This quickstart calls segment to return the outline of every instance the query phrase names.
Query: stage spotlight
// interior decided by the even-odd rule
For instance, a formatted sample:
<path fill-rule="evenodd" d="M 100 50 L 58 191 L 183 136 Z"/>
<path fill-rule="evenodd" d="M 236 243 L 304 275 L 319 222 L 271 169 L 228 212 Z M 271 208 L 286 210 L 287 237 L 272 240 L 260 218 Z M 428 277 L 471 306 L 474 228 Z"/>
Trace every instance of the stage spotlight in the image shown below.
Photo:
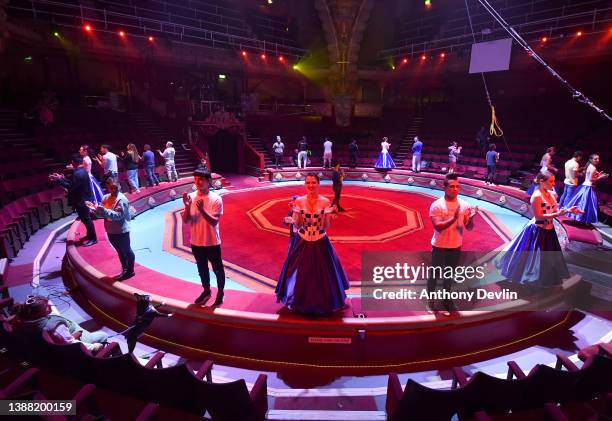
<path fill-rule="evenodd" d="M 154 41 L 154 37 L 153 36 L 149 36 L 148 39 L 151 43 L 152 42 Z"/>
<path fill-rule="evenodd" d="M 426 8 L 430 8 L 432 7 L 432 3 L 431 0 L 425 0 L 425 2 L 424 3 Z"/>
<path fill-rule="evenodd" d="M 445 53 L 441 53 L 440 56 L 440 58 L 443 58 L 441 59 L 445 58 Z"/>
<path fill-rule="evenodd" d="M 60 36 L 59 32 L 55 31 L 53 34 L 54 36 L 59 38 Z"/>
<path fill-rule="evenodd" d="M 542 43 L 546 43 L 548 40 L 548 38 L 546 37 L 542 37 L 541 40 Z"/>
<path fill-rule="evenodd" d="M 265 60 L 266 59 L 266 55 L 265 54 L 261 54 L 261 56 L 260 56 L 262 60 Z"/>
<path fill-rule="evenodd" d="M 88 24 L 84 26 L 84 30 L 87 32 L 91 32 L 92 30 L 92 29 L 91 25 Z"/>
<path fill-rule="evenodd" d="M 244 58 L 245 57 L 247 56 L 247 52 L 246 51 L 242 51 L 241 54 Z"/>
<path fill-rule="evenodd" d="M 299 71 L 299 67 L 296 63 L 296 65 L 293 65 L 292 68 L 297 71 L 298 69 Z"/>
<path fill-rule="evenodd" d="M 426 58 L 426 55 L 423 54 L 421 57 L 422 62 L 423 61 L 426 60 L 427 56 Z"/>
<path fill-rule="evenodd" d="M 408 63 L 408 59 L 407 58 L 403 58 L 402 63 L 404 64 Z"/>
<path fill-rule="evenodd" d="M 284 57 L 283 56 L 279 56 L 278 58 L 279 62 L 284 62 Z"/>
<path fill-rule="evenodd" d="M 125 35 L 124 31 L 119 31 L 119 33 L 118 33 L 120 37 L 123 37 L 121 38 L 125 37 Z"/>
<path fill-rule="evenodd" d="M 576 36 L 580 37 L 580 35 L 581 37 L 583 33 L 582 32 L 582 31 L 578 31 L 576 34 Z"/>
<path fill-rule="evenodd" d="M 397 68 L 393 65 L 391 66 L 392 70 L 395 70 Z"/>

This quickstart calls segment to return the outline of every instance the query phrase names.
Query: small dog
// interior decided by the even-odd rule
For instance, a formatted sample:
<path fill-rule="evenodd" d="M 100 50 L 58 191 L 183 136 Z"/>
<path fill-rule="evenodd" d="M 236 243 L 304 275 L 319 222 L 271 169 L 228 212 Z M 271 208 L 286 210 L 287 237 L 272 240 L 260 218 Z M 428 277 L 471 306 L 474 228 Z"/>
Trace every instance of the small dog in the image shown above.
<path fill-rule="evenodd" d="M 157 308 L 164 305 L 166 303 L 162 303 L 155 306 L 151 303 L 151 297 L 148 295 L 142 295 L 137 293 L 133 293 L 137 300 L 136 315 L 134 323 L 122 333 L 126 339 L 128 344 L 128 349 L 130 353 L 134 350 L 138 339 L 151 324 L 156 317 L 171 317 L 173 313 L 163 313 L 158 311 Z"/>

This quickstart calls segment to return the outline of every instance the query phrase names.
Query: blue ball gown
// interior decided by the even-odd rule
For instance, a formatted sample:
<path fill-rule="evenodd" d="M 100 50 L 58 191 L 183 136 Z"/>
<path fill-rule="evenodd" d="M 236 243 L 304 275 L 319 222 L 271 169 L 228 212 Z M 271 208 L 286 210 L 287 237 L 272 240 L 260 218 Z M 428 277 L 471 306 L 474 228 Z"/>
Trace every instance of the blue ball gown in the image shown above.
<path fill-rule="evenodd" d="M 375 168 L 386 169 L 392 169 L 396 166 L 390 155 L 388 151 L 390 145 L 386 142 L 382 142 L 381 145 L 382 149 L 375 164 Z"/>
<path fill-rule="evenodd" d="M 542 288 L 550 287 L 561 284 L 561 280 L 569 277 L 569 272 L 565 263 L 558 237 L 551 220 L 537 220 L 534 217 L 504 249 L 495 262 L 501 274 L 510 282 Z M 542 196 L 542 205 L 544 213 L 556 212 L 558 208 L 556 201 L 551 194 L 553 203 L 547 203 Z M 536 196 L 542 195 L 538 189 L 532 197 L 532 203 Z"/>
<path fill-rule="evenodd" d="M 291 242 L 289 252 L 281 272 L 276 288 L 277 302 L 281 302 L 295 312 L 314 315 L 323 315 L 332 313 L 344 307 L 346 295 L 345 290 L 349 289 L 349 281 L 330 241 L 323 227 L 325 213 L 322 208 L 311 214 L 302 209 L 296 209 L 303 221 L 302 227 L 298 229 L 297 234 Z"/>
<path fill-rule="evenodd" d="M 101 203 L 102 203 L 102 198 L 104 194 L 103 193 L 100 185 L 97 180 L 93 175 L 94 174 L 89 173 L 90 183 L 92 194 L 92 202 L 97 205 Z"/>
<path fill-rule="evenodd" d="M 596 192 L 592 183 L 592 177 L 595 171 L 595 167 L 589 164 L 585 176 L 585 180 L 581 186 L 576 189 L 572 197 L 566 201 L 565 207 L 570 208 L 575 206 L 585 213 L 577 214 L 568 214 L 569 217 L 579 222 L 592 224 L 598 222 L 598 202 Z"/>

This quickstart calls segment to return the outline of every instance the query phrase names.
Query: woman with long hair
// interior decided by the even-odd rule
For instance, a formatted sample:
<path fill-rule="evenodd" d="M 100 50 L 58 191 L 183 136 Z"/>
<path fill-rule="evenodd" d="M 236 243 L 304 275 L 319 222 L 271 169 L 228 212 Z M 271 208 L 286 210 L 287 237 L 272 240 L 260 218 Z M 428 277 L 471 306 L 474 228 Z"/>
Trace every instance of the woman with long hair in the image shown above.
<path fill-rule="evenodd" d="M 556 174 L 559 170 L 552 164 L 552 158 L 556 153 L 556 147 L 552 146 L 547 148 L 540 161 L 540 173 L 545 173 Z M 530 197 L 538 188 L 538 183 L 534 180 L 527 190 L 527 193 Z M 552 190 L 556 192 L 555 188 L 553 183 Z"/>
<path fill-rule="evenodd" d="M 92 162 L 91 155 L 93 155 L 93 149 L 89 147 L 90 146 L 85 144 L 80 146 L 79 153 L 83 159 L 83 167 L 89 175 L 92 194 L 92 203 L 98 204 L 102 202 L 103 193 L 100 185 L 97 180 L 92 173 Z"/>
<path fill-rule="evenodd" d="M 138 172 L 138 166 L 141 159 L 142 159 L 138 153 L 136 145 L 132 143 L 127 145 L 127 153 L 122 153 L 122 158 L 124 161 L 127 172 L 128 179 L 128 183 L 130 188 L 130 193 L 140 193 L 139 185 Z"/>
<path fill-rule="evenodd" d="M 539 172 L 535 178 L 538 188 L 532 195 L 530 200 L 534 217 L 523 229 L 503 250 L 500 258 L 496 264 L 502 275 L 510 282 L 542 288 L 554 286 L 560 284 L 562 279 L 570 277 L 562 252 L 560 244 L 553 223 L 554 219 L 559 216 L 579 214 L 583 212 L 576 206 L 559 209 L 556 194 L 552 191 L 555 181 L 555 176 L 548 172 Z"/>
<path fill-rule="evenodd" d="M 578 188 L 570 199 L 566 201 L 568 207 L 576 206 L 584 211 L 583 213 L 570 215 L 571 218 L 583 223 L 594 223 L 598 221 L 598 202 L 596 192 L 593 184 L 599 180 L 607 178 L 609 174 L 602 172 L 596 170 L 600 162 L 600 158 L 598 154 L 591 154 L 585 172 L 585 179 L 581 186 Z"/>
<path fill-rule="evenodd" d="M 345 290 L 349 288 L 349 282 L 326 232 L 333 216 L 337 214 L 336 206 L 330 206 L 330 200 L 319 194 L 320 179 L 316 174 L 311 173 L 306 176 L 305 183 L 307 194 L 295 199 L 292 216 L 287 222 L 294 225 L 297 235 L 290 245 L 288 255 L 282 269 L 276 288 L 277 302 L 281 302 L 295 312 L 314 315 L 326 315 L 343 308 L 346 295 Z"/>

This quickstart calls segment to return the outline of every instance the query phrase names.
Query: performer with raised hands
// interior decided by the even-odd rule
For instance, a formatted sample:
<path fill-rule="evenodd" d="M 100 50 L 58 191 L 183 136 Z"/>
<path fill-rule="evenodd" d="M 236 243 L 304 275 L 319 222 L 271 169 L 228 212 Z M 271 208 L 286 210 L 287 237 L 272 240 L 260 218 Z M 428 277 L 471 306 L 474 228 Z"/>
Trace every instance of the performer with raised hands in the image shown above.
<path fill-rule="evenodd" d="M 210 278 L 208 263 L 210 261 L 217 280 L 217 294 L 213 307 L 223 304 L 225 280 L 225 274 L 221 254 L 221 241 L 219 231 L 219 221 L 223 213 L 223 203 L 220 195 L 210 191 L 211 173 L 201 168 L 197 168 L 193 174 L 196 191 L 183 194 L 183 202 L 185 207 L 181 215 L 183 222 L 190 225 L 190 239 L 192 252 L 195 258 L 201 282 L 204 290 L 194 302 L 199 305 L 204 304 L 211 297 Z"/>
<path fill-rule="evenodd" d="M 594 223 L 598 221 L 598 201 L 594 183 L 600 180 L 608 178 L 609 174 L 603 172 L 597 171 L 597 167 L 600 163 L 600 158 L 598 154 L 592 154 L 589 158 L 589 162 L 586 167 L 585 172 L 585 180 L 570 198 L 566 200 L 565 206 L 570 208 L 577 207 L 584 212 L 570 214 L 569 217 L 583 223 Z"/>
<path fill-rule="evenodd" d="M 523 229 L 503 250 L 501 255 L 496 264 L 501 273 L 508 281 L 520 284 L 543 288 L 554 286 L 560 284 L 562 279 L 570 277 L 567 266 L 564 260 L 559 241 L 553 223 L 554 218 L 568 214 L 573 215 L 579 215 L 583 212 L 576 206 L 558 209 L 556 194 L 551 190 L 555 183 L 555 176 L 549 172 L 539 172 L 535 180 L 539 188 L 532 195 L 530 200 L 534 217 Z"/>
<path fill-rule="evenodd" d="M 305 179 L 306 195 L 297 198 L 294 202 L 293 214 L 289 222 L 294 224 L 298 237 L 292 242 L 278 281 L 276 289 L 277 301 L 283 303 L 290 309 L 299 313 L 317 315 L 326 315 L 343 308 L 346 295 L 345 290 L 349 288 L 349 282 L 326 232 L 330 225 L 331 219 L 337 215 L 337 208 L 330 205 L 330 200 L 319 194 L 320 179 L 315 173 L 309 173 Z"/>

